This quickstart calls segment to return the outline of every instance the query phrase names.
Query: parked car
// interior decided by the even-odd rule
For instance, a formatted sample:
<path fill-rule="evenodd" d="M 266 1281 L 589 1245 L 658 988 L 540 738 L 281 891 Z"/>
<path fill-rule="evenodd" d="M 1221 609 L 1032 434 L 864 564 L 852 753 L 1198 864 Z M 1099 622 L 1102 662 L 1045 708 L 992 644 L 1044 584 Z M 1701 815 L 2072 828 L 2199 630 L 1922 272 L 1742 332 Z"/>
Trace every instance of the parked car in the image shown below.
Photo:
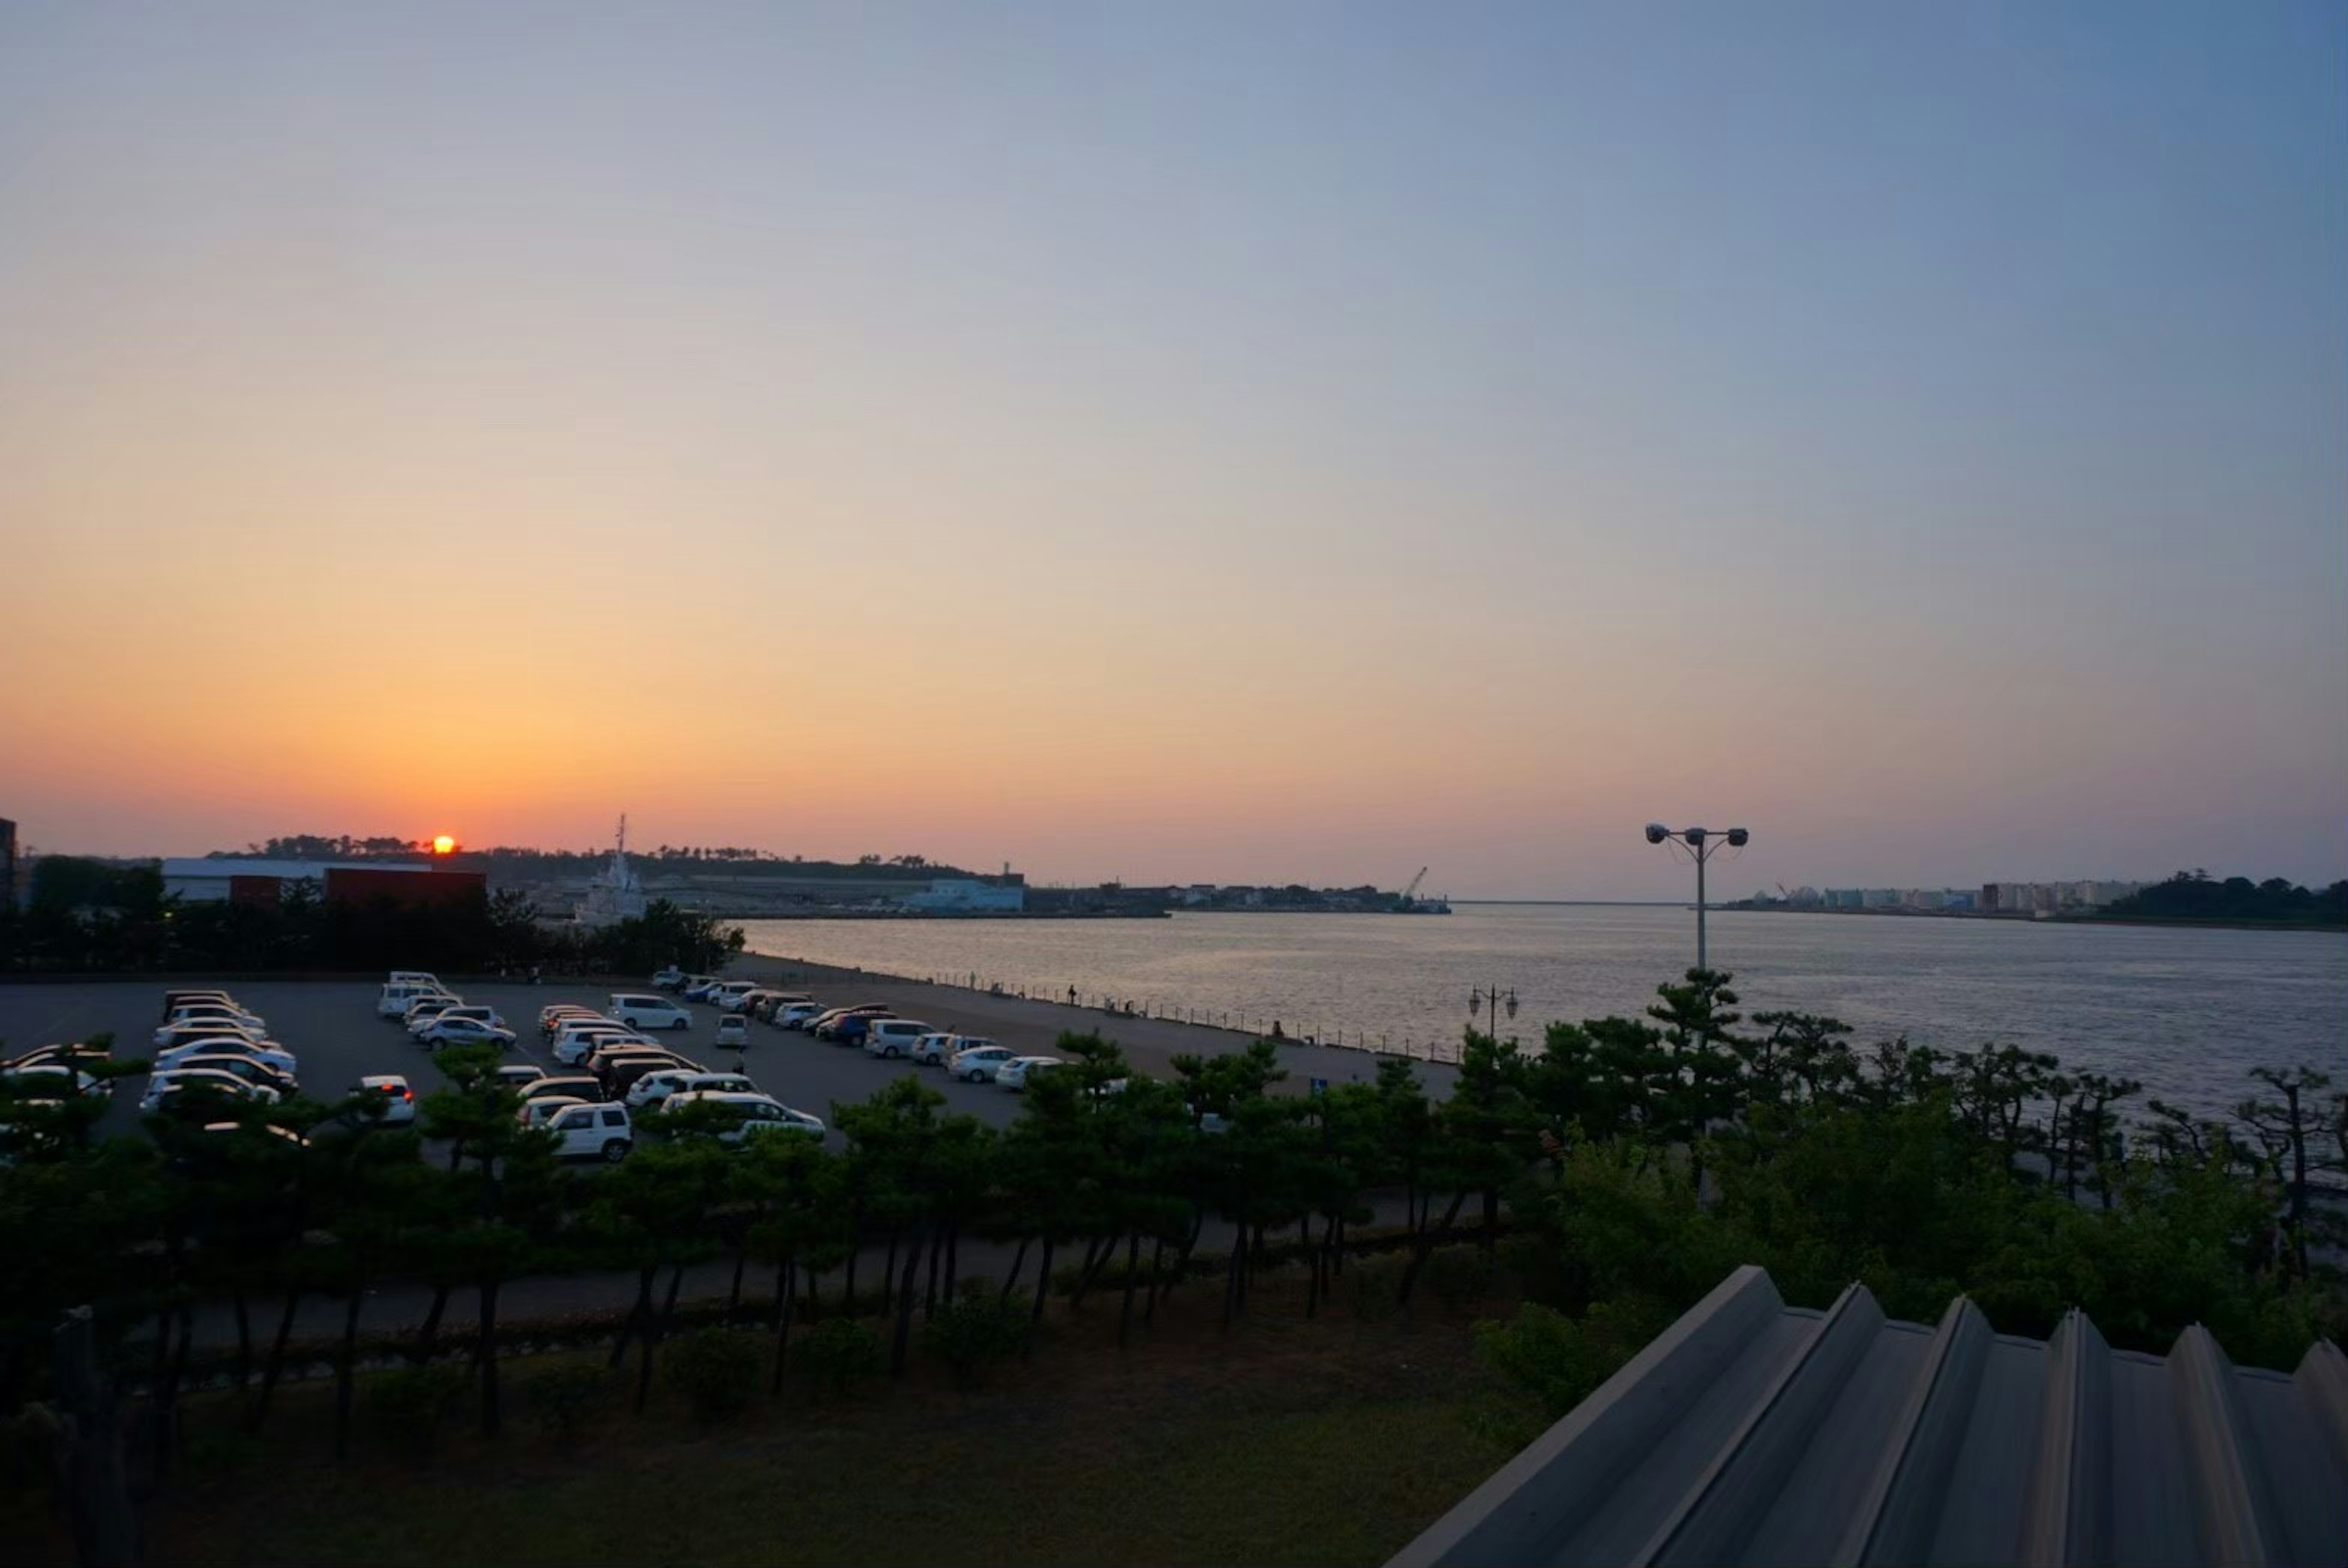
<path fill-rule="evenodd" d="M 627 1036 L 617 1038 L 599 1038 L 591 1041 L 585 1053 L 574 1065 L 582 1072 L 594 1073 L 601 1065 L 621 1057 L 647 1053 L 675 1057 L 678 1053 L 644 1037 Z"/>
<path fill-rule="evenodd" d="M 887 1059 L 899 1059 L 910 1054 L 915 1043 L 925 1035 L 935 1032 L 932 1025 L 917 1020 L 891 1017 L 869 1020 L 864 1034 L 863 1046 L 868 1052 Z"/>
<path fill-rule="evenodd" d="M 1001 1064 L 1012 1059 L 1014 1054 L 1009 1049 L 999 1045 L 989 1044 L 970 1047 L 957 1052 L 947 1063 L 947 1071 L 955 1079 L 974 1083 L 992 1081 Z"/>
<path fill-rule="evenodd" d="M 234 998 L 224 989 L 170 989 L 164 992 L 160 1020 L 168 1022 L 172 1013 L 181 1006 L 199 1001 L 212 1001 L 234 1005 Z"/>
<path fill-rule="evenodd" d="M 609 997 L 605 1009 L 607 1015 L 627 1027 L 648 1030 L 667 1029 L 683 1030 L 692 1026 L 692 1014 L 688 1009 L 670 999 L 656 994 L 622 993 Z"/>
<path fill-rule="evenodd" d="M 410 1033 L 417 1033 L 427 1024 L 459 1004 L 459 999 L 447 995 L 419 997 L 411 1002 L 403 1020 Z"/>
<path fill-rule="evenodd" d="M 589 1100 L 601 1099 L 601 1084 L 590 1074 L 551 1074 L 521 1086 L 520 1092 L 525 1103 L 543 1098 L 568 1097 Z"/>
<path fill-rule="evenodd" d="M 851 1017 L 893 1016 L 893 1009 L 886 1004 L 859 1004 L 830 1009 L 806 1024 L 807 1031 L 819 1039 L 831 1039 L 837 1025 Z"/>
<path fill-rule="evenodd" d="M 657 1108 L 672 1094 L 679 1091 L 686 1080 L 712 1075 L 690 1066 L 665 1066 L 644 1073 L 629 1085 L 622 1098 L 631 1110 L 640 1112 L 649 1107 Z"/>
<path fill-rule="evenodd" d="M 820 1118 L 785 1105 L 767 1095 L 756 1092 L 695 1091 L 674 1095 L 664 1108 L 676 1112 L 695 1105 L 709 1104 L 738 1115 L 737 1124 L 711 1134 L 723 1142 L 735 1143 L 753 1134 L 785 1132 L 822 1138 L 829 1130 Z"/>
<path fill-rule="evenodd" d="M 572 1095 L 550 1095 L 527 1099 L 518 1110 L 517 1120 L 525 1127 L 540 1127 L 571 1107 L 601 1103 L 599 1095 L 590 1094 L 585 1096 Z"/>
<path fill-rule="evenodd" d="M 298 1092 L 298 1082 L 293 1074 L 249 1056 L 225 1052 L 200 1053 L 175 1059 L 170 1071 L 228 1071 L 250 1082 L 272 1089 L 282 1098 L 290 1098 Z"/>
<path fill-rule="evenodd" d="M 917 1065 L 942 1066 L 954 1051 L 968 1044 L 993 1043 L 985 1040 L 968 1040 L 950 1031 L 932 1031 L 918 1038 L 912 1045 L 909 1059 Z"/>
<path fill-rule="evenodd" d="M 400 1075 L 370 1075 L 362 1078 L 355 1087 L 353 1093 L 380 1095 L 386 1103 L 380 1122 L 386 1125 L 401 1125 L 412 1123 L 417 1118 L 416 1096 L 408 1081 Z"/>
<path fill-rule="evenodd" d="M 518 1063 L 500 1066 L 494 1075 L 499 1081 L 508 1087 L 520 1091 L 547 1076 L 546 1070 L 534 1064 Z"/>
<path fill-rule="evenodd" d="M 231 1073 L 211 1070 L 183 1071 L 162 1071 L 152 1074 L 139 1108 L 143 1113 L 174 1109 L 191 1098 L 240 1100 L 261 1104 L 274 1104 L 280 1097 L 273 1091 L 250 1082 Z"/>
<path fill-rule="evenodd" d="M 598 1158 L 611 1163 L 623 1159 L 633 1143 L 633 1131 L 629 1112 L 624 1105 L 583 1103 L 564 1107 L 545 1119 L 543 1125 L 555 1135 L 558 1158 Z"/>
<path fill-rule="evenodd" d="M 673 1056 L 625 1057 L 597 1066 L 596 1076 L 603 1083 L 606 1099 L 623 1102 L 637 1081 L 648 1075 L 677 1069 L 696 1072 L 707 1071 L 703 1065 Z"/>
<path fill-rule="evenodd" d="M 602 1017 L 595 1009 L 583 1004 L 567 1003 L 553 1003 L 541 1008 L 539 1014 L 539 1026 L 541 1033 L 550 1035 L 555 1032 L 562 1021 L 576 1019 Z"/>
<path fill-rule="evenodd" d="M 778 991 L 767 991 L 759 995 L 748 1009 L 754 1017 L 767 1022 L 778 1022 L 781 1011 L 786 1008 L 798 1005 L 812 1005 L 812 999 L 803 993 Z"/>
<path fill-rule="evenodd" d="M 393 984 L 408 984 L 445 989 L 438 979 L 431 971 L 391 970 L 387 976 L 387 982 Z"/>
<path fill-rule="evenodd" d="M 381 1018 L 404 1020 L 411 1005 L 421 998 L 450 996 L 437 982 L 424 983 L 396 981 L 385 985 L 379 994 L 376 1011 Z"/>
<path fill-rule="evenodd" d="M 725 1011 L 739 1011 L 743 1004 L 743 999 L 759 989 L 753 980 L 725 980 L 712 989 L 703 999 Z"/>
<path fill-rule="evenodd" d="M 469 1018 L 488 1024 L 494 1028 L 511 1031 L 512 1028 L 493 1007 L 487 1004 L 460 1003 L 443 1011 L 439 1017 Z"/>
<path fill-rule="evenodd" d="M 201 1040 L 231 1036 L 257 1040 L 264 1038 L 265 1030 L 213 1021 L 184 1021 L 167 1024 L 156 1031 L 152 1042 L 154 1049 L 161 1050 Z"/>
<path fill-rule="evenodd" d="M 444 1046 L 493 1044 L 502 1050 L 512 1047 L 517 1038 L 511 1030 L 493 1026 L 471 1018 L 448 1017 L 444 1015 L 427 1022 L 417 1034 L 419 1043 L 428 1050 L 436 1050 Z"/>
<path fill-rule="evenodd" d="M 610 1030 L 584 1030 L 560 1038 L 551 1052 L 559 1064 L 584 1069 L 590 1066 L 599 1051 L 613 1048 L 654 1048 L 655 1044 L 649 1037 L 615 1027 Z"/>
<path fill-rule="evenodd" d="M 1032 1078 L 1065 1063 L 1063 1059 L 1046 1055 L 1030 1055 L 1013 1058 L 1000 1064 L 994 1073 L 994 1081 L 999 1088 L 1014 1092 L 1024 1091 Z"/>
<path fill-rule="evenodd" d="M 63 1061 L 42 1061 L 0 1070 L 0 1081 L 5 1081 L 12 1096 L 22 1099 L 63 1099 L 72 1093 L 97 1099 L 111 1093 L 110 1081 L 99 1080 Z"/>
<path fill-rule="evenodd" d="M 228 1053 L 247 1055 L 298 1078 L 298 1063 L 293 1052 L 272 1041 L 252 1040 L 239 1036 L 214 1036 L 179 1044 L 156 1055 L 153 1061 L 154 1070 L 166 1071 L 189 1056 L 206 1053 Z"/>
<path fill-rule="evenodd" d="M 671 1092 L 693 1092 L 708 1091 L 753 1093 L 761 1092 L 756 1083 L 747 1075 L 739 1072 L 712 1071 L 685 1075 Z"/>
<path fill-rule="evenodd" d="M 712 992 L 724 982 L 719 977 L 704 975 L 688 976 L 679 993 L 686 1002 L 707 1001 Z"/>
<path fill-rule="evenodd" d="M 200 1001 L 175 1009 L 168 1021 L 174 1023 L 205 1023 L 226 1026 L 254 1031 L 266 1031 L 266 1021 L 260 1016 L 238 1006 Z"/>
<path fill-rule="evenodd" d="M 808 1001 L 784 1004 L 777 1008 L 770 1016 L 770 1021 L 784 1029 L 795 1030 L 801 1030 L 813 1019 L 820 1015 L 825 1009 L 818 1003 Z"/>
<path fill-rule="evenodd" d="M 717 1046 L 736 1049 L 746 1049 L 748 1042 L 747 1019 L 737 1013 L 721 1016 L 716 1024 L 715 1042 Z"/>
<path fill-rule="evenodd" d="M 672 965 L 664 967 L 654 974 L 649 982 L 654 989 L 674 991 L 682 986 L 687 979 L 685 972 Z"/>
<path fill-rule="evenodd" d="M 94 1063 L 110 1063 L 111 1056 L 108 1048 L 88 1041 L 49 1044 L 33 1049 L 0 1062 L 0 1068 L 13 1068 L 51 1063 L 85 1068 Z"/>

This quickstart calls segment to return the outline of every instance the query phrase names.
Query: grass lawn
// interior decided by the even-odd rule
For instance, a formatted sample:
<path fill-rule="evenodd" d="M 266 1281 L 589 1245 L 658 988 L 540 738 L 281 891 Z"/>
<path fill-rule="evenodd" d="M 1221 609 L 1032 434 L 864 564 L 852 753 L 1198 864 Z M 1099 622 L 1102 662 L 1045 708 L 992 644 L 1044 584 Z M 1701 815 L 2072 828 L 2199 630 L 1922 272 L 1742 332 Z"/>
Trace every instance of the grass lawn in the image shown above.
<path fill-rule="evenodd" d="M 368 1428 L 362 1389 L 359 1444 L 347 1466 L 332 1461 L 330 1385 L 288 1388 L 261 1440 L 236 1434 L 232 1394 L 190 1403 L 187 1455 L 153 1517 L 151 1560 L 170 1563 L 1378 1563 L 1498 1466 L 1512 1450 L 1491 1429 L 1527 1430 L 1524 1409 L 1496 1391 L 1473 1358 L 1468 1319 L 1426 1301 L 1416 1323 L 1364 1320 L 1344 1301 L 1305 1321 L 1301 1281 L 1275 1276 L 1258 1285 L 1246 1316 L 1227 1337 L 1219 1330 L 1220 1281 L 1189 1283 L 1122 1357 L 1114 1348 L 1117 1296 L 1089 1301 L 1080 1317 L 1056 1313 L 1030 1363 L 998 1366 L 977 1389 L 960 1389 L 932 1364 L 829 1397 L 797 1378 L 740 1419 L 705 1428 L 663 1386 L 642 1419 L 626 1408 L 633 1371 L 612 1375 L 608 1405 L 580 1435 L 561 1439 L 530 1426 L 517 1385 L 558 1363 L 546 1357 L 508 1367 L 509 1437 L 492 1447 L 456 1430 L 428 1460 L 404 1459 Z"/>

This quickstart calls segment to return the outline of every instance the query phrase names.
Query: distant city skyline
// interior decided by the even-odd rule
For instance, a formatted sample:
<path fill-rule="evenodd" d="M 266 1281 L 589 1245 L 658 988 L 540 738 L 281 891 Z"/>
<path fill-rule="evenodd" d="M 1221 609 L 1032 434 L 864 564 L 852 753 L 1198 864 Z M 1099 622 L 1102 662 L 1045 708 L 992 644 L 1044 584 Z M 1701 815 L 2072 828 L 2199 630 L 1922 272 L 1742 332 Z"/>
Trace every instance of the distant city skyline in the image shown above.
<path fill-rule="evenodd" d="M 386 825 L 480 843 L 598 844 L 623 807 L 651 839 L 911 851 L 1064 881 L 1406 881 L 1459 897 L 1681 897 L 1685 870 L 1638 837 L 1649 819 L 1751 826 L 1754 844 L 1715 884 L 1913 885 L 2028 867 L 2141 879 L 2191 866 L 2316 882 L 2348 866 L 2348 10 L 2318 5 L 1697 9 L 1371 4 L 833 7 L 735 3 L 558 12 L 436 1 L 374 7 L 8 7 L 0 30 L 0 805 L 34 845 L 108 853 L 195 853 L 314 824 Z"/>

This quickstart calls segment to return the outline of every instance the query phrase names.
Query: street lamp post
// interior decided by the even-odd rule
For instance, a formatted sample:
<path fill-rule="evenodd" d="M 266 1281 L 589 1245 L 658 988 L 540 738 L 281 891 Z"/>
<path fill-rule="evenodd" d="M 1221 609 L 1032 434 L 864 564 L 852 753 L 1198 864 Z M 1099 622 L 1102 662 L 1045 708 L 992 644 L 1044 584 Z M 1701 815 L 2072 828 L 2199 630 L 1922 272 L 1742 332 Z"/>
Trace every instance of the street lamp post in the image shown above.
<path fill-rule="evenodd" d="M 1487 1014 L 1487 1029 L 1497 1044 L 1501 1012 L 1504 1007 L 1508 1017 L 1512 1020 L 1518 1011 L 1518 1000 L 1512 987 L 1504 993 L 1495 986 L 1470 991 L 1470 1016 L 1472 1021 L 1482 1009 Z"/>
<path fill-rule="evenodd" d="M 1749 841 L 1749 831 L 1740 826 L 1722 833 L 1702 827 L 1673 829 L 1660 823 L 1649 823 L 1643 831 L 1650 845 L 1670 844 L 1694 862 L 1697 875 L 1697 968 L 1707 968 L 1705 870 L 1709 858 L 1724 845 L 1742 849 Z"/>

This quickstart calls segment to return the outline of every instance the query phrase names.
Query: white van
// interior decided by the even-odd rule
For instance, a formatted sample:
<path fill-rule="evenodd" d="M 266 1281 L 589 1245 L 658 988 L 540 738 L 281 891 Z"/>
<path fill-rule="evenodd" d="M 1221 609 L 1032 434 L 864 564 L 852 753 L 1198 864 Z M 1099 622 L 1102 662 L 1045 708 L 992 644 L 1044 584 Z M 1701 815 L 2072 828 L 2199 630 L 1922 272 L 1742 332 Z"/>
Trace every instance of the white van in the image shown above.
<path fill-rule="evenodd" d="M 382 987 L 376 1010 L 381 1018 L 405 1021 L 410 1004 L 420 999 L 443 997 L 450 995 L 437 982 L 395 981 Z"/>
<path fill-rule="evenodd" d="M 692 1025 L 692 1015 L 688 1009 L 665 996 L 643 993 L 622 993 L 610 996 L 604 1010 L 607 1016 L 628 1028 L 639 1030 L 685 1029 Z"/>
<path fill-rule="evenodd" d="M 868 1026 L 865 1042 L 865 1050 L 873 1055 L 892 1060 L 910 1055 L 922 1036 L 934 1032 L 933 1026 L 922 1021 L 892 1018 L 874 1020 Z"/>

